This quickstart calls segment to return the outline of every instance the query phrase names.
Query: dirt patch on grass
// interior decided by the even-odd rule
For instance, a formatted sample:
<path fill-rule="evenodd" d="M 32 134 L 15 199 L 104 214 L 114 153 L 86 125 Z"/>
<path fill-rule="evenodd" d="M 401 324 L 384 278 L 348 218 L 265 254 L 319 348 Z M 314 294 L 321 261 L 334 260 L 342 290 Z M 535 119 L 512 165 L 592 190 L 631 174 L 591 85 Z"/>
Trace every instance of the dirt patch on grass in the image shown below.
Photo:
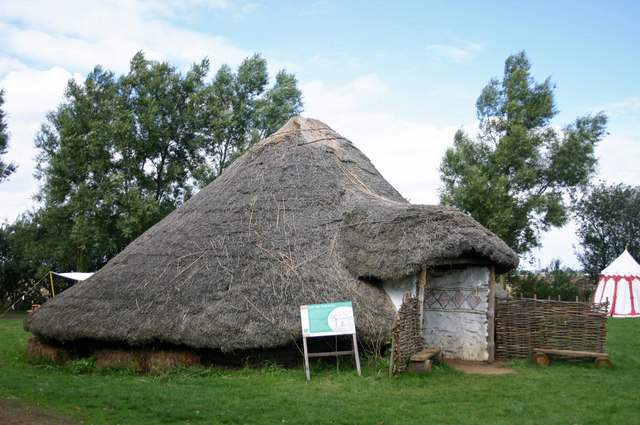
<path fill-rule="evenodd" d="M 79 421 L 74 419 L 69 416 L 59 412 L 51 411 L 38 407 L 27 406 L 23 404 L 19 398 L 12 398 L 0 397 L 0 424 L 7 425 L 82 425 L 85 421 Z"/>
<path fill-rule="evenodd" d="M 517 370 L 504 367 L 499 363 L 488 363 L 476 361 L 459 360 L 451 359 L 447 359 L 445 363 L 457 370 L 470 374 L 494 375 L 499 374 L 510 374 L 517 373 Z"/>

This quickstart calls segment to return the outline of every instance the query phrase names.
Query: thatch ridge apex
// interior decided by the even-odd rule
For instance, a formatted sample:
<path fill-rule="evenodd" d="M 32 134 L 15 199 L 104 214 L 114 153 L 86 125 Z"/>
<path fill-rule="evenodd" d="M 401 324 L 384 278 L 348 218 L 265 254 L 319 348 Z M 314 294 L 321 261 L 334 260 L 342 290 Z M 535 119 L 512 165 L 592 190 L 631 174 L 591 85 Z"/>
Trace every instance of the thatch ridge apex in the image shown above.
<path fill-rule="evenodd" d="M 340 135 L 327 125 L 319 120 L 300 116 L 296 116 L 288 120 L 283 127 L 256 145 L 261 146 L 279 142 L 291 135 L 296 135 L 304 141 L 302 144 L 334 139 L 348 140 Z"/>

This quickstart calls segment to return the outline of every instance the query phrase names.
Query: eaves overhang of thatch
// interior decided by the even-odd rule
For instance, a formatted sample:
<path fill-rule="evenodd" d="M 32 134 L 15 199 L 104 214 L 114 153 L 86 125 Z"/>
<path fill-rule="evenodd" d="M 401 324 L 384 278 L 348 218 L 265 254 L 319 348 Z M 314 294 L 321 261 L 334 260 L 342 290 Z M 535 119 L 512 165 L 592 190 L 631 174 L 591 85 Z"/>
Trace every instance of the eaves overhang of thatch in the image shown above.
<path fill-rule="evenodd" d="M 24 321 L 25 329 L 43 338 L 61 341 L 95 340 L 135 346 L 160 343 L 228 351 L 277 347 L 300 339 L 299 305 L 352 300 L 360 339 L 365 343 L 375 343 L 387 337 L 397 313 L 383 289 L 358 279 L 363 276 L 390 278 L 413 273 L 423 267 L 461 260 L 479 261 L 503 270 L 516 267 L 518 258 L 503 242 L 467 216 L 452 208 L 411 205 L 396 191 L 353 144 L 319 121 L 295 117 L 276 133 L 251 148 L 223 172 L 221 176 L 142 235 L 85 282 L 75 285 L 44 304 Z"/>
<path fill-rule="evenodd" d="M 502 273 L 517 267 L 518 257 L 502 240 L 479 224 L 469 216 L 452 207 L 395 203 L 374 198 L 370 198 L 358 204 L 345 218 L 340 234 L 340 244 L 346 268 L 358 276 L 374 276 L 381 279 L 396 279 L 417 273 L 420 269 L 447 265 L 476 264 L 495 267 L 496 272 Z"/>

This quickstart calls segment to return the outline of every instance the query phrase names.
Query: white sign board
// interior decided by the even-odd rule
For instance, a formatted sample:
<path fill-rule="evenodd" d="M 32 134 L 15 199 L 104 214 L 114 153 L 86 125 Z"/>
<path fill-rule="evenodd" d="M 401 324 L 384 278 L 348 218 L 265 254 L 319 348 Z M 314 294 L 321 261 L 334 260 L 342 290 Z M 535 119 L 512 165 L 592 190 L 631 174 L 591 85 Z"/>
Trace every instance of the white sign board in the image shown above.
<path fill-rule="evenodd" d="M 307 380 L 310 380 L 310 376 L 309 357 L 335 356 L 342 355 L 354 355 L 358 376 L 362 375 L 361 374 L 360 364 L 357 343 L 353 307 L 351 302 L 340 302 L 336 303 L 300 305 L 301 325 L 303 340 L 305 368 Z M 318 353 L 308 353 L 307 338 L 312 337 L 318 337 L 338 335 L 344 335 L 347 334 L 352 334 L 352 350 L 348 351 L 338 351 Z"/>
<path fill-rule="evenodd" d="M 340 302 L 338 303 L 318 304 L 304 305 L 300 306 L 301 321 L 301 325 L 303 337 L 314 337 L 351 334 L 356 333 L 352 302 Z"/>

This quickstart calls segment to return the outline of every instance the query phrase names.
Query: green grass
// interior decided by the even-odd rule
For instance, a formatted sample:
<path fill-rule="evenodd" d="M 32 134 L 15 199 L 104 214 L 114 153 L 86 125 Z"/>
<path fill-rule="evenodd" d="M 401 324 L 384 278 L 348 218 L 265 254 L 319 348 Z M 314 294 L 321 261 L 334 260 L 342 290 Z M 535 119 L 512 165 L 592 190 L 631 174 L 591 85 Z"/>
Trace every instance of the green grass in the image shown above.
<path fill-rule="evenodd" d="M 207 368 L 192 368 L 176 370 L 160 375 L 139 376 L 131 371 L 98 371 L 91 359 L 73 361 L 61 367 L 31 360 L 26 356 L 26 342 L 30 335 L 23 331 L 20 320 L 0 320 L 0 397 L 61 412 L 90 424 L 146 424 L 151 423 L 184 424 L 204 423 L 209 424 L 449 424 L 602 424 L 640 423 L 640 319 L 610 319 L 607 350 L 613 363 L 612 369 L 598 369 L 590 362 L 576 364 L 553 360 L 549 367 L 535 367 L 529 360 L 509 364 L 520 372 L 514 375 L 468 375 L 445 366 L 436 368 L 431 374 L 388 378 L 387 364 L 380 362 L 363 365 L 363 377 L 358 377 L 350 364 L 341 364 L 338 372 L 335 366 L 320 365 L 312 369 L 312 380 L 307 382 L 302 368 L 291 370 L 268 366 L 261 370 L 242 370 L 224 371 Z"/>

